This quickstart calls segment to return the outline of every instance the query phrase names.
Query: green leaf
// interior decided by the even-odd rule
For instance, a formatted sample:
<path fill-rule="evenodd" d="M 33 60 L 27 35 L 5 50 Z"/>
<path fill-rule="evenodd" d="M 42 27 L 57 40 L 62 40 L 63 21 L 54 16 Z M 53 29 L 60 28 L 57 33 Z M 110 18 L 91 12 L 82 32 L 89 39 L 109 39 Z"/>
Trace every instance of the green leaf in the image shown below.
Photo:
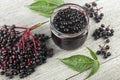
<path fill-rule="evenodd" d="M 75 55 L 67 58 L 61 59 L 60 58 L 61 62 L 62 62 L 66 65 L 72 69 L 81 73 L 87 70 L 92 67 L 94 60 L 86 56 L 82 55 Z"/>
<path fill-rule="evenodd" d="M 35 0 L 35 2 L 34 2 L 27 7 L 37 12 L 41 15 L 46 17 L 50 17 L 50 16 L 55 8 L 59 5 L 60 5 L 64 3 L 63 0 Z"/>
<path fill-rule="evenodd" d="M 88 49 L 90 53 L 93 58 L 93 59 L 90 58 L 86 56 L 82 55 L 75 55 L 67 58 L 61 59 L 60 58 L 61 62 L 62 62 L 69 67 L 74 70 L 81 73 L 82 72 L 83 72 L 91 68 L 91 70 L 90 74 L 86 77 L 86 79 L 90 77 L 95 74 L 98 70 L 100 66 L 100 64 L 96 55 L 94 51 L 87 47 L 87 49 Z"/>
<path fill-rule="evenodd" d="M 89 51 L 93 59 L 97 60 L 98 59 L 94 51 L 87 47 L 87 48 Z"/>
<path fill-rule="evenodd" d="M 86 78 L 86 79 L 90 77 L 95 74 L 98 70 L 100 66 L 100 63 L 96 60 L 95 60 L 90 73 Z"/>
<path fill-rule="evenodd" d="M 47 1 L 41 0 L 39 1 L 37 1 L 28 6 L 29 8 L 37 12 L 41 15 L 46 16 L 44 17 L 49 17 L 51 14 L 53 9 L 55 9 L 55 6 L 49 6 L 49 3 Z"/>
<path fill-rule="evenodd" d="M 64 0 L 45 0 L 47 1 L 51 4 L 58 6 L 62 4 L 64 4 Z M 40 0 L 34 0 L 37 1 L 42 1 Z"/>
<path fill-rule="evenodd" d="M 63 0 L 62 0 L 49 0 L 51 4 L 58 6 L 65 3 L 64 2 Z"/>

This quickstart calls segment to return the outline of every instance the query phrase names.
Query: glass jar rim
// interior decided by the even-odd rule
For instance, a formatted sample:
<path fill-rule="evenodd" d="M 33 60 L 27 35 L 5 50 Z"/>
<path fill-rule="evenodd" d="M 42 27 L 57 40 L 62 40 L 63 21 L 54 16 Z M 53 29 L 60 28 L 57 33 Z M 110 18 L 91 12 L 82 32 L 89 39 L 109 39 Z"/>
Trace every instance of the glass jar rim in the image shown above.
<path fill-rule="evenodd" d="M 63 4 L 59 6 L 53 11 L 51 16 L 50 19 L 51 29 L 54 29 L 55 31 L 56 32 L 60 35 L 65 35 L 63 36 L 69 37 L 73 36 L 74 37 L 79 35 L 83 33 L 88 27 L 89 22 L 89 18 L 87 13 L 84 8 L 84 7 L 81 6 L 77 4 L 71 3 L 66 3 L 64 4 Z M 84 29 L 81 29 L 83 30 L 77 33 L 70 33 L 72 34 L 68 33 L 70 34 L 66 33 L 63 33 L 59 31 L 54 27 L 53 20 L 54 18 L 51 17 L 55 16 L 58 12 L 57 11 L 61 10 L 61 8 L 66 6 L 70 6 L 70 4 L 73 8 L 73 6 L 78 8 L 79 6 L 79 10 L 82 9 L 84 13 L 87 23 Z M 55 13 L 56 13 L 56 14 L 55 15 Z"/>

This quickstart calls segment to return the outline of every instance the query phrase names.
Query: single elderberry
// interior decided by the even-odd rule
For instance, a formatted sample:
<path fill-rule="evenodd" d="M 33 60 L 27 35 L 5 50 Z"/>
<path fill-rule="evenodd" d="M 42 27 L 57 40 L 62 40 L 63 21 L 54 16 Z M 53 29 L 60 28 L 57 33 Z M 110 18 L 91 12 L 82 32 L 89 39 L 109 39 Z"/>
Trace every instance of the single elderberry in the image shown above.
<path fill-rule="evenodd" d="M 102 54 L 100 53 L 102 52 L 98 50 L 96 53 L 98 55 Z"/>
<path fill-rule="evenodd" d="M 106 41 L 104 42 L 109 43 L 110 41 L 110 39 L 106 39 Z"/>
<path fill-rule="evenodd" d="M 106 45 L 105 49 L 107 50 L 110 49 L 109 45 Z"/>
<path fill-rule="evenodd" d="M 111 53 L 109 52 L 107 52 L 107 56 L 111 56 Z"/>
<path fill-rule="evenodd" d="M 92 2 L 92 6 L 95 6 L 93 7 L 97 6 L 97 3 L 96 2 Z"/>

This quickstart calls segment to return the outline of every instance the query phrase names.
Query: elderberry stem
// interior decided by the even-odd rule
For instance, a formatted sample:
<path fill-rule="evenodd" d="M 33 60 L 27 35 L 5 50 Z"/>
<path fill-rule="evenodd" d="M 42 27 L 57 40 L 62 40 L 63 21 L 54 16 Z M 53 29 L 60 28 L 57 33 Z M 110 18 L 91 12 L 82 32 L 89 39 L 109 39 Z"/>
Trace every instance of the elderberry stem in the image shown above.
<path fill-rule="evenodd" d="M 45 21 L 47 22 L 39 23 L 37 24 L 32 26 L 30 29 L 30 31 L 39 27 L 48 22 L 50 21 Z"/>
<path fill-rule="evenodd" d="M 28 29 L 24 27 L 20 27 L 18 26 L 14 28 L 24 29 Z"/>
<path fill-rule="evenodd" d="M 111 26 L 109 25 L 106 27 L 109 28 Z"/>
<path fill-rule="evenodd" d="M 102 7 L 100 8 L 95 9 L 98 11 L 104 8 Z"/>
<path fill-rule="evenodd" d="M 35 54 L 37 51 L 36 52 L 37 47 L 36 49 L 36 43 L 34 37 L 30 32 L 29 35 L 30 36 L 31 36 L 33 41 L 34 47 Z"/>

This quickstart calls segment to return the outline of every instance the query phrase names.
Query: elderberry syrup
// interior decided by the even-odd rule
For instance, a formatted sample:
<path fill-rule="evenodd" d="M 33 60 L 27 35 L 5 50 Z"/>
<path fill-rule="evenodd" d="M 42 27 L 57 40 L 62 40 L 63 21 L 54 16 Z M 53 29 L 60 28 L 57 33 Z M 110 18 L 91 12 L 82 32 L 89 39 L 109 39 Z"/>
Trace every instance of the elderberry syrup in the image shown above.
<path fill-rule="evenodd" d="M 56 45 L 63 49 L 68 50 L 72 50 L 77 48 L 81 46 L 85 41 L 87 37 L 88 33 L 88 29 L 89 19 L 87 14 L 84 9 L 85 8 L 83 8 L 80 6 L 76 4 L 68 3 L 66 4 L 64 4 L 60 6 L 54 10 L 52 15 L 51 16 L 51 34 L 52 38 Z"/>

